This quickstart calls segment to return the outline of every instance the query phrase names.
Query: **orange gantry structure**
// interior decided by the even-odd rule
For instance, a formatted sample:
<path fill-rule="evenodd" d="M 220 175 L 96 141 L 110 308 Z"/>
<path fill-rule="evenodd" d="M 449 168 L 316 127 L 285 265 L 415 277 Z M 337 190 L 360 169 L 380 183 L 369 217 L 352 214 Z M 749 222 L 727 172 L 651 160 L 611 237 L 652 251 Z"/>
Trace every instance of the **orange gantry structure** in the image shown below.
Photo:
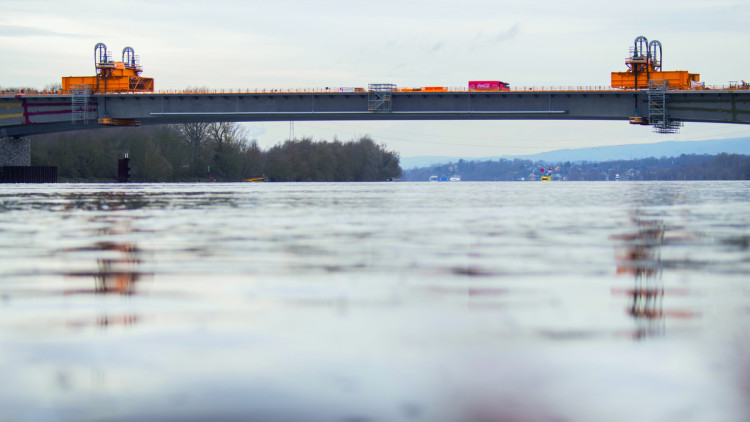
<path fill-rule="evenodd" d="M 86 91 L 90 93 L 144 92 L 154 92 L 154 78 L 146 78 L 139 75 L 142 71 L 138 58 L 131 47 L 124 48 L 122 54 L 122 62 L 113 61 L 105 46 L 102 42 L 95 45 L 95 62 L 96 76 L 70 76 L 62 78 L 62 90 L 64 94 L 70 94 L 77 91 Z"/>
<path fill-rule="evenodd" d="M 652 89 L 669 90 L 686 90 L 725 89 L 725 87 L 706 86 L 700 80 L 700 75 L 683 70 L 669 71 L 662 71 L 662 44 L 655 40 L 649 42 L 644 36 L 638 36 L 635 41 L 625 62 L 627 67 L 625 72 L 611 72 L 611 85 L 607 87 L 512 87 L 507 83 L 500 81 L 469 81 L 468 88 L 455 88 L 440 86 L 426 86 L 415 88 L 398 88 L 389 85 L 388 91 L 406 93 L 426 93 L 492 91 L 502 92 L 541 91 L 547 92 L 560 91 L 607 91 Z M 96 76 L 68 76 L 62 78 L 62 94 L 72 94 L 76 93 L 99 94 L 154 93 L 154 78 L 141 77 L 142 68 L 131 46 L 123 49 L 121 62 L 113 61 L 104 44 L 99 42 L 94 48 Z M 237 90 L 236 93 L 299 93 L 303 92 L 364 93 L 370 91 L 363 88 L 342 87 L 344 88 L 306 89 L 287 89 Z M 172 90 L 161 93 L 186 94 L 184 93 L 212 93 L 208 90 Z M 729 89 L 750 89 L 750 84 L 743 82 L 742 84 L 730 83 Z M 214 90 L 213 93 L 232 93 L 234 90 Z"/>
<path fill-rule="evenodd" d="M 644 36 L 640 36 L 635 39 L 634 45 L 631 49 L 631 55 L 626 60 L 627 72 L 611 72 L 611 88 L 630 89 L 636 89 L 649 88 L 651 83 L 657 81 L 661 84 L 666 84 L 668 89 L 700 89 L 704 86 L 700 81 L 700 75 L 691 73 L 687 71 L 662 71 L 662 44 L 656 40 L 649 42 Z"/>

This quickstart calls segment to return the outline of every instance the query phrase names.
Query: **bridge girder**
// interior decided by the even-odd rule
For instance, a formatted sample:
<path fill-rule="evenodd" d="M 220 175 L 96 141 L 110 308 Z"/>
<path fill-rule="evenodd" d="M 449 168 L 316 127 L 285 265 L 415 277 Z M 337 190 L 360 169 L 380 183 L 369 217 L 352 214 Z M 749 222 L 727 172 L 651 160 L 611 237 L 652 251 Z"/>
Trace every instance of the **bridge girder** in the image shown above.
<path fill-rule="evenodd" d="M 258 93 L 114 94 L 90 95 L 83 104 L 71 95 L 32 95 L 0 96 L 0 137 L 16 137 L 36 134 L 99 128 L 99 119 L 146 124 L 158 124 L 221 121 L 251 122 L 255 121 L 444 120 L 627 120 L 637 116 L 649 120 L 649 97 L 647 91 L 614 91 L 528 91 L 492 92 L 392 92 L 390 112 L 375 112 L 368 110 L 368 93 L 303 92 L 287 93 Z M 668 91 L 667 117 L 678 122 L 750 123 L 750 91 Z"/>

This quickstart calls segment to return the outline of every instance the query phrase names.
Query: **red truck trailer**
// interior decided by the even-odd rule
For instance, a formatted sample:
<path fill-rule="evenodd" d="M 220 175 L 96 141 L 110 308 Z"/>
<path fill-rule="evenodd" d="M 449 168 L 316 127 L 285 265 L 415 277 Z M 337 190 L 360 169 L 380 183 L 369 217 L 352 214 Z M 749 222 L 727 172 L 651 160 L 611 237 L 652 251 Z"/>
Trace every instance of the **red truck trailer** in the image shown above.
<path fill-rule="evenodd" d="M 501 81 L 469 81 L 468 86 L 469 90 L 484 91 L 510 91 L 509 84 Z"/>

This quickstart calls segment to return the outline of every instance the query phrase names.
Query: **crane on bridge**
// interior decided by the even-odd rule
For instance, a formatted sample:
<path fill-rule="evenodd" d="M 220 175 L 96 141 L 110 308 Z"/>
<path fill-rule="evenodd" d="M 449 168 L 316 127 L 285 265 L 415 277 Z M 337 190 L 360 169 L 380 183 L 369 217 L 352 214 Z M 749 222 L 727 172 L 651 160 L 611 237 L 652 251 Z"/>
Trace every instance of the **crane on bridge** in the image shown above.
<path fill-rule="evenodd" d="M 611 72 L 611 88 L 632 89 L 651 88 L 655 82 L 666 84 L 669 89 L 700 89 L 703 85 L 700 81 L 700 75 L 691 73 L 687 71 L 662 71 L 662 45 L 657 39 L 649 42 L 645 36 L 638 36 L 635 40 L 629 56 L 625 62 L 628 68 L 627 72 Z"/>
<path fill-rule="evenodd" d="M 83 91 L 96 94 L 100 93 L 135 92 L 154 92 L 154 79 L 140 76 L 142 69 L 139 62 L 139 57 L 135 53 L 132 47 L 125 47 L 122 52 L 122 62 L 114 62 L 104 43 L 96 43 L 94 51 L 96 76 L 70 76 L 62 78 L 62 90 L 64 94 L 72 94 Z"/>
<path fill-rule="evenodd" d="M 649 42 L 645 36 L 637 36 L 629 56 L 625 62 L 628 68 L 627 72 L 611 72 L 611 85 L 614 89 L 637 90 L 645 89 L 648 93 L 648 116 L 642 116 L 638 111 L 638 100 L 634 98 L 634 115 L 629 118 L 630 124 L 652 125 L 657 133 L 677 133 L 683 123 L 671 119 L 667 111 L 667 90 L 688 90 L 703 89 L 703 84 L 700 80 L 700 75 L 691 73 L 687 71 L 662 71 L 662 44 L 656 40 Z"/>

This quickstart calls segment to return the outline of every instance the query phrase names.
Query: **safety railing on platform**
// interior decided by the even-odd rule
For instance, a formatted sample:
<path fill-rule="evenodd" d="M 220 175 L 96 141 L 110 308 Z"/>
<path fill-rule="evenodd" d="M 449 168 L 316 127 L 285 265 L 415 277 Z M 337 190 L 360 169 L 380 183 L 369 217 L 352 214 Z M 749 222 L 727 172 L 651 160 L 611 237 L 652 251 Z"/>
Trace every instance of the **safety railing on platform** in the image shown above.
<path fill-rule="evenodd" d="M 368 92 L 366 88 L 329 87 L 327 88 L 292 88 L 280 89 L 266 88 L 244 89 L 208 89 L 190 90 L 178 89 L 160 90 L 153 92 L 110 92 L 104 95 L 116 95 L 120 96 L 137 95 L 201 95 L 212 94 L 216 95 L 239 94 L 298 94 L 302 93 L 329 94 L 363 94 Z M 490 93 L 567 92 L 630 92 L 634 90 L 614 88 L 605 86 L 516 86 L 506 91 L 494 90 L 470 90 L 464 87 L 446 87 L 439 89 L 432 87 L 425 91 L 424 87 L 400 88 L 393 94 L 415 94 L 428 95 L 446 93 L 463 93 L 467 92 L 478 93 L 486 92 Z M 732 82 L 728 85 L 709 85 L 683 91 L 750 91 L 750 84 L 743 82 L 737 83 Z M 0 96 L 62 95 L 62 91 L 26 90 L 0 90 Z"/>

